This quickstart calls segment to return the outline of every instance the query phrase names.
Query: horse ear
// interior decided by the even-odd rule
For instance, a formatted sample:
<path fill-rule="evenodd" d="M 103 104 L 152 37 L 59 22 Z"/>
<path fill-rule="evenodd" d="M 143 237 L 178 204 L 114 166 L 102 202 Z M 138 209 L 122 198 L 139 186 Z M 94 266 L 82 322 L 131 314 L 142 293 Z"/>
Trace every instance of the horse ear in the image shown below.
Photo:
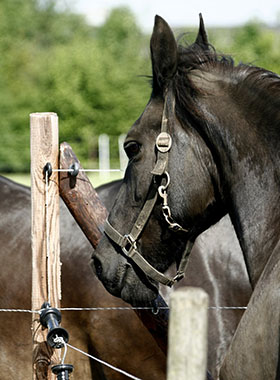
<path fill-rule="evenodd" d="M 150 43 L 151 54 L 153 74 L 153 90 L 157 92 L 162 92 L 166 87 L 175 74 L 177 70 L 177 44 L 173 33 L 171 29 L 167 23 L 164 19 L 157 15 L 156 14 L 153 32 Z"/>
<path fill-rule="evenodd" d="M 195 43 L 197 44 L 204 48 L 209 48 L 209 44 L 207 35 L 203 19 L 202 15 L 200 12 L 199 17 L 200 21 L 198 34 Z"/>

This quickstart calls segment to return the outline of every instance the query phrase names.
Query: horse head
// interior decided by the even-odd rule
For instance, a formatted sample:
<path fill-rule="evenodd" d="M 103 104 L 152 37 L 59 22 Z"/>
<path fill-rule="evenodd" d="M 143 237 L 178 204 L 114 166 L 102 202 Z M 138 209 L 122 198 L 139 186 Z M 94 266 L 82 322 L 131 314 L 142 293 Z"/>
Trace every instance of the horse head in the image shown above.
<path fill-rule="evenodd" d="M 224 215 L 220 203 L 219 180 L 215 163 L 207 145 L 192 125 L 192 118 L 186 119 L 178 110 L 176 105 L 179 94 L 174 85 L 174 80 L 178 82 L 180 67 L 179 48 L 169 25 L 160 17 L 156 15 L 155 23 L 150 45 L 153 74 L 152 83 L 152 93 L 149 101 L 141 116 L 133 125 L 127 135 L 124 147 L 129 160 L 122 185 L 105 225 L 105 234 L 93 256 L 93 268 L 108 291 L 134 305 L 149 304 L 156 298 L 158 290 L 158 281 L 170 286 L 183 276 L 185 264 L 192 245 L 197 236 Z M 206 54 L 210 48 L 201 15 L 200 26 L 196 41 L 187 49 L 191 55 L 193 50 L 198 50 Z M 173 262 L 177 263 L 178 271 L 174 279 L 168 278 L 163 274 Z"/>

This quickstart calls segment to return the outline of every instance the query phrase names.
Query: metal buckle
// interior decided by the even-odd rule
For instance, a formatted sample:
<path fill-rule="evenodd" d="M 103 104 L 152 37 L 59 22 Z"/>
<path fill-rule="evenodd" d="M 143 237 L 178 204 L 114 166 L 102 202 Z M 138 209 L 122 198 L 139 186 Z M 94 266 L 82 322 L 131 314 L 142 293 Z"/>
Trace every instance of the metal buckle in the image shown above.
<path fill-rule="evenodd" d="M 156 146 L 159 152 L 165 153 L 169 151 L 171 147 L 172 143 L 172 139 L 170 135 L 166 132 L 161 132 L 157 137 L 156 142 Z"/>
<path fill-rule="evenodd" d="M 183 229 L 182 226 L 181 227 L 178 223 L 174 222 L 170 222 L 169 229 L 170 229 L 175 232 L 181 231 Z"/>
<path fill-rule="evenodd" d="M 133 249 L 137 249 L 136 242 L 130 235 L 124 235 L 125 240 L 123 245 L 122 250 L 125 254 L 125 255 L 130 256 L 130 254 Z"/>
<path fill-rule="evenodd" d="M 185 273 L 179 272 L 177 272 L 177 273 L 173 279 L 174 283 L 179 281 L 185 277 Z"/>

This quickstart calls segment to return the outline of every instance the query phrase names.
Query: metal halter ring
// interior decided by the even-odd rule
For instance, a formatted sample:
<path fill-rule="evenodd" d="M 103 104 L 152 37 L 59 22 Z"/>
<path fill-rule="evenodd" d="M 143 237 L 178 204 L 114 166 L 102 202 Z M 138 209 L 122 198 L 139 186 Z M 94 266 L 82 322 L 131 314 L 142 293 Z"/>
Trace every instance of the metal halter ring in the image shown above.
<path fill-rule="evenodd" d="M 127 234 L 129 235 L 125 235 L 124 234 L 125 242 L 122 248 L 123 251 L 128 257 L 132 249 L 137 249 L 136 242 L 131 236 L 131 235 Z"/>
<path fill-rule="evenodd" d="M 165 191 L 168 187 L 170 183 L 170 177 L 168 172 L 166 170 L 163 174 L 163 177 L 165 174 L 166 178 L 166 184 L 164 185 L 162 185 L 158 187 L 158 191 L 160 196 L 163 197 L 163 191 Z"/>
<path fill-rule="evenodd" d="M 157 137 L 156 142 L 156 146 L 159 152 L 165 153 L 169 151 L 172 145 L 172 139 L 169 133 L 165 132 L 161 132 Z"/>

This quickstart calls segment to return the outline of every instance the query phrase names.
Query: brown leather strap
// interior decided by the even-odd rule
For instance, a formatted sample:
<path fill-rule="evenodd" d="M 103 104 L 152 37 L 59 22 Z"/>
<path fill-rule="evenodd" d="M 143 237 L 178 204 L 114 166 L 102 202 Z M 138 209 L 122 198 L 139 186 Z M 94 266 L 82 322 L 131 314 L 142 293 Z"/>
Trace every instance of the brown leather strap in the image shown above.
<path fill-rule="evenodd" d="M 104 230 L 107 236 L 122 248 L 122 250 L 126 256 L 133 260 L 138 267 L 148 276 L 152 279 L 165 285 L 170 286 L 174 285 L 174 280 L 171 278 L 158 271 L 137 251 L 136 242 L 130 239 L 130 235 L 122 235 L 111 225 L 107 219 L 104 226 Z"/>
<path fill-rule="evenodd" d="M 168 153 L 172 145 L 172 141 L 171 137 L 168 132 L 168 122 L 169 120 L 168 115 L 172 114 L 174 115 L 175 100 L 171 90 L 168 90 L 166 94 L 162 118 L 161 128 L 161 132 L 158 137 L 156 142 L 157 154 L 157 160 L 154 168 L 151 173 L 154 175 L 160 176 L 164 173 L 167 168 L 168 162 Z"/>
<path fill-rule="evenodd" d="M 121 247 L 125 255 L 135 262 L 145 274 L 155 281 L 171 287 L 175 282 L 180 280 L 184 275 L 189 255 L 191 251 L 193 244 L 192 242 L 188 241 L 186 248 L 183 255 L 176 275 L 172 278 L 169 277 L 155 269 L 137 250 L 136 241 L 132 239 L 130 234 L 128 235 L 122 235 L 111 225 L 107 219 L 104 226 L 104 230 L 107 236 L 117 244 Z"/>
<path fill-rule="evenodd" d="M 136 221 L 133 226 L 131 231 L 129 235 L 131 236 L 134 241 L 136 241 L 143 230 L 153 210 L 157 200 L 158 194 L 157 188 L 155 186 L 151 186 L 150 190 L 147 197 L 144 205 Z"/>

